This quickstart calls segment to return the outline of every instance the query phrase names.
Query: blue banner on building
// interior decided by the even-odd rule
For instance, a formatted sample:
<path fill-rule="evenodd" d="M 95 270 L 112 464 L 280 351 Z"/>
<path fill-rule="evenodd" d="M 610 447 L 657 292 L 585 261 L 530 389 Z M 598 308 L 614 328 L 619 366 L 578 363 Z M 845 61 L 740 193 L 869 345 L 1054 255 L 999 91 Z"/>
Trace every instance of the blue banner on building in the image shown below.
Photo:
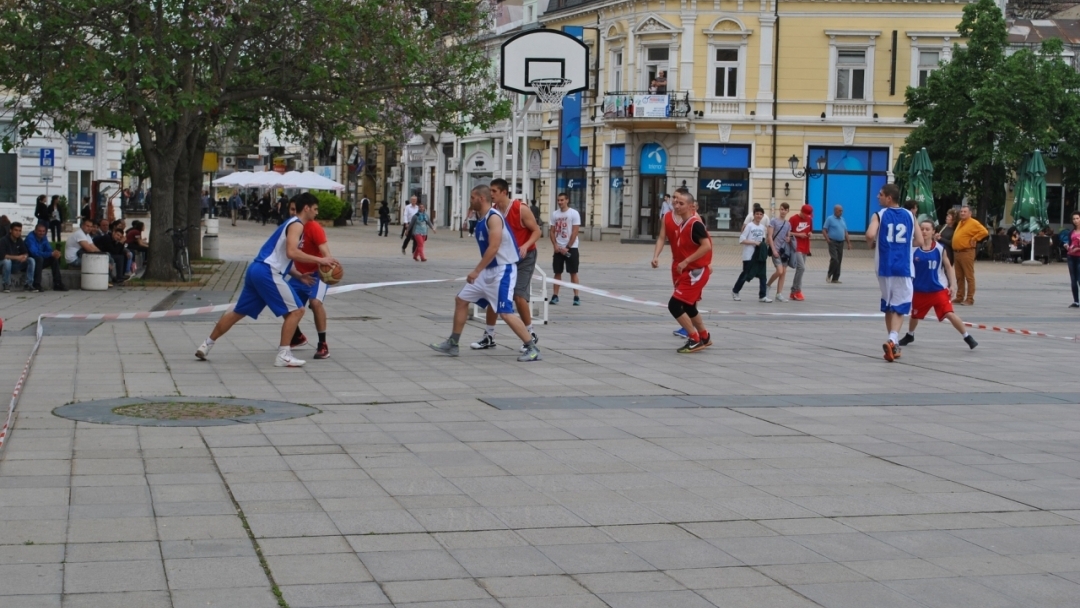
<path fill-rule="evenodd" d="M 566 96 L 563 100 L 560 127 L 559 168 L 585 167 L 586 162 L 581 153 L 581 130 L 582 92 L 577 92 Z M 565 26 L 562 31 L 579 39 L 583 39 L 584 28 L 579 26 Z"/>
<path fill-rule="evenodd" d="M 561 178 L 557 180 L 557 187 L 559 191 L 574 190 L 581 190 L 585 189 L 586 183 L 586 179 L 579 177 L 575 177 L 573 178 Z"/>
<path fill-rule="evenodd" d="M 657 143 L 650 143 L 644 145 L 641 150 L 640 157 L 640 175 L 666 175 L 667 171 L 667 154 L 663 147 Z"/>
<path fill-rule="evenodd" d="M 68 136 L 68 155 L 78 157 L 94 157 L 96 154 L 96 133 L 79 132 Z"/>
<path fill-rule="evenodd" d="M 705 190 L 717 192 L 728 192 L 748 190 L 748 180 L 732 180 L 710 179 L 701 179 L 699 182 L 699 190 Z"/>

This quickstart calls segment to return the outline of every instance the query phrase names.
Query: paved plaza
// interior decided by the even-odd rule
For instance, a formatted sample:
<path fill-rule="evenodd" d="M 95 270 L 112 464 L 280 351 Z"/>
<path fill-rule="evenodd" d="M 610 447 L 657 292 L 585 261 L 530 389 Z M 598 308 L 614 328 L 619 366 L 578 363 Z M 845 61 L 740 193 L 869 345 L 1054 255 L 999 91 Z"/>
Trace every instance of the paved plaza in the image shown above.
<path fill-rule="evenodd" d="M 741 314 L 706 316 L 716 344 L 700 354 L 676 355 L 675 324 L 666 309 L 583 295 L 583 306 L 552 305 L 549 325 L 538 326 L 543 362 L 516 363 L 518 341 L 500 325 L 497 349 L 444 358 L 426 346 L 449 335 L 454 281 L 356 291 L 328 299 L 330 360 L 311 361 L 311 347 L 296 352 L 309 363 L 302 370 L 272 367 L 280 322 L 269 315 L 239 324 L 216 344 L 207 363 L 192 356 L 217 316 L 139 322 L 50 322 L 0 461 L 0 608 L 79 607 L 135 608 L 392 606 L 418 608 L 937 608 L 1074 607 L 1080 605 L 1080 343 L 972 330 L 980 346 L 970 351 L 950 326 L 925 321 L 896 364 L 882 360 L 883 321 L 865 317 L 761 316 L 765 313 L 875 313 L 880 299 L 868 251 L 849 253 L 840 285 L 825 285 L 827 251 L 817 241 L 804 282 L 805 302 L 758 304 L 752 284 L 735 303 L 729 293 L 738 273 L 738 248 L 722 243 L 702 308 Z M 234 300 L 240 275 L 235 264 L 201 290 L 178 293 L 166 288 L 0 295 L 5 331 L 0 348 L 0 387 L 13 388 L 33 344 L 33 322 L 41 312 L 115 312 L 187 308 Z M 1037 330 L 1065 338 L 1080 334 L 1080 312 L 1070 308 L 1065 264 L 1033 267 L 979 262 L 976 306 L 957 308 L 966 321 Z M 76 402 L 149 397 L 267 401 L 308 405 L 318 413 L 288 420 L 217 426 L 133 426 L 78 422 L 54 416 L 53 409 Z M 346 283 L 464 277 L 477 258 L 475 243 L 442 230 L 429 241 L 427 264 L 400 254 L 400 239 L 377 237 L 375 225 L 328 229 L 332 250 L 346 265 Z M 582 283 L 665 304 L 670 294 L 670 273 L 648 268 L 651 246 L 582 241 Z M 222 256 L 239 264 L 252 257 L 271 227 L 222 224 Z M 479 339 L 483 323 L 469 322 L 462 342 Z M 539 260 L 548 271 L 551 243 L 542 242 Z M 314 339 L 310 313 L 300 327 Z"/>

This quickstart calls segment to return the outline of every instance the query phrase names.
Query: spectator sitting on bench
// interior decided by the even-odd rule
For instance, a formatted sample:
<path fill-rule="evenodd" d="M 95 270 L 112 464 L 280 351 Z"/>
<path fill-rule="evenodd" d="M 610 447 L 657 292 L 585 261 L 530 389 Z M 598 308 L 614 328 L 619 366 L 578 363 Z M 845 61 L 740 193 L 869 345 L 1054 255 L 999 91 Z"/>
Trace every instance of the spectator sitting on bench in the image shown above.
<path fill-rule="evenodd" d="M 130 252 L 135 253 L 141 252 L 144 256 L 143 263 L 143 268 L 148 263 L 149 257 L 149 250 L 148 243 L 143 237 L 144 223 L 139 220 L 134 220 L 131 228 L 127 230 L 125 237 L 127 247 Z"/>
<path fill-rule="evenodd" d="M 108 253 L 110 257 L 110 275 L 113 285 L 121 285 L 129 276 L 126 272 L 127 257 L 130 253 L 125 246 L 125 239 L 123 230 L 118 225 L 112 232 L 94 238 L 93 243 L 100 251 Z"/>
<path fill-rule="evenodd" d="M 35 268 L 35 261 L 29 254 L 25 241 L 21 236 L 22 224 L 14 221 L 10 226 L 8 234 L 0 239 L 0 268 L 2 268 L 2 289 L 5 294 L 11 291 L 11 272 L 23 271 L 25 291 L 34 291 L 32 285 Z"/>
<path fill-rule="evenodd" d="M 75 267 L 81 267 L 81 256 L 85 253 L 97 253 L 101 251 L 94 245 L 91 233 L 95 232 L 95 225 L 92 219 L 84 217 L 81 221 L 80 227 L 73 232 L 67 239 L 65 249 L 65 259 L 68 266 Z"/>
<path fill-rule="evenodd" d="M 43 272 L 46 267 L 50 268 L 52 273 L 52 283 L 54 291 L 67 291 L 62 280 L 59 261 L 61 253 L 52 247 L 48 234 L 49 226 L 47 220 L 36 226 L 34 231 L 26 237 L 26 243 L 30 256 L 34 259 L 35 267 L 33 278 L 33 289 L 38 292 L 44 292 L 41 281 Z"/>

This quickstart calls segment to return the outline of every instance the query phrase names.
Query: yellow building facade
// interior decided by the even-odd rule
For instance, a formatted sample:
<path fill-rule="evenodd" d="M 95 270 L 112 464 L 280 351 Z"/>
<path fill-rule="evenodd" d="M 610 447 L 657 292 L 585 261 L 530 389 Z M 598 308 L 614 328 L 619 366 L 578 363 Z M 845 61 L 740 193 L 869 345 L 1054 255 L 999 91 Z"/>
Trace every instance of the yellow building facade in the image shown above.
<path fill-rule="evenodd" d="M 591 49 L 591 90 L 584 95 L 578 139 L 586 160 L 559 153 L 568 142 L 559 128 L 569 117 L 559 112 L 544 116 L 539 137 L 528 146 L 543 154 L 536 193 L 545 216 L 552 210 L 557 192 L 567 190 L 582 215 L 586 238 L 655 239 L 661 196 L 685 185 L 699 199 L 699 211 L 713 232 L 738 231 L 753 204 L 760 204 L 771 217 L 783 201 L 796 209 L 806 203 L 814 207 L 815 229 L 836 204 L 842 205 L 851 232 L 862 232 L 877 206 L 876 193 L 891 177 L 890 171 L 911 127 L 904 122 L 906 86 L 919 84 L 942 61 L 948 61 L 966 0 L 888 2 L 860 0 L 752 0 L 552 0 L 537 18 L 541 27 L 560 29 L 574 26 Z"/>

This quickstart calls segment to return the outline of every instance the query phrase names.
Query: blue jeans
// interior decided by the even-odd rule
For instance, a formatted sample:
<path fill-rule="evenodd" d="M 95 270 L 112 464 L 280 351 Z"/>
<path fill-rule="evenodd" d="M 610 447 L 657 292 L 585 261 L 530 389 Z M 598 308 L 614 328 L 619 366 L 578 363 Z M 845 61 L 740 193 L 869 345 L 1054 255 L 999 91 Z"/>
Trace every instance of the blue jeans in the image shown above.
<path fill-rule="evenodd" d="M 1074 303 L 1080 303 L 1080 256 L 1070 256 L 1067 256 L 1068 267 L 1070 276 L 1070 284 Z"/>
<path fill-rule="evenodd" d="M 26 279 L 25 284 L 32 285 L 35 271 L 35 262 L 34 258 L 28 256 L 26 261 L 22 262 L 6 259 L 0 262 L 0 267 L 2 267 L 2 284 L 9 287 L 11 283 L 11 275 L 13 271 L 17 272 L 21 271 L 24 272 Z"/>

